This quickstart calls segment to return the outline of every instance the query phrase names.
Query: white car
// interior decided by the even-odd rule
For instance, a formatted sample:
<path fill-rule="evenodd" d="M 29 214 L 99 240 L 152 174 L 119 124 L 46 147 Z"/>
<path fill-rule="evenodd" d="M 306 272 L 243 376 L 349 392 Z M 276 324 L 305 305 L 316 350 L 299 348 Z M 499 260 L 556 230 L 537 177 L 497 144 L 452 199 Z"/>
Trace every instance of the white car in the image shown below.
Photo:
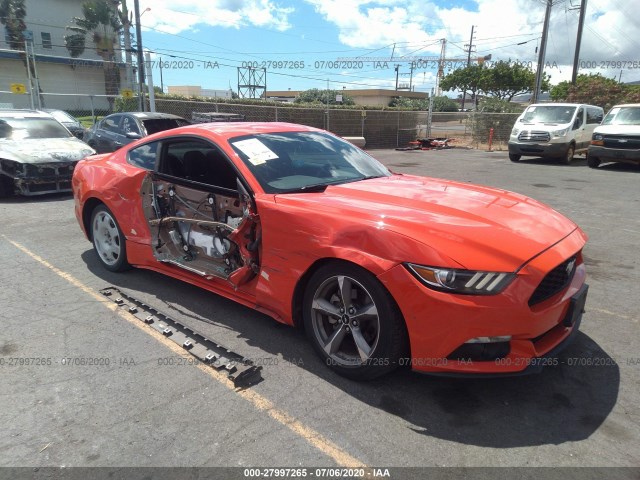
<path fill-rule="evenodd" d="M 594 105 L 562 103 L 531 104 L 520 116 L 516 121 L 511 133 L 508 145 L 510 161 L 516 162 L 520 160 L 522 156 L 530 156 L 557 159 L 566 164 L 570 164 L 575 154 L 587 152 L 592 133 L 597 125 L 603 120 L 604 112 L 602 108 Z"/>
<path fill-rule="evenodd" d="M 620 162 L 640 165 L 640 104 L 621 104 L 613 107 L 604 119 L 601 125 L 594 130 L 588 150 L 588 166 L 596 169 L 602 162 Z"/>

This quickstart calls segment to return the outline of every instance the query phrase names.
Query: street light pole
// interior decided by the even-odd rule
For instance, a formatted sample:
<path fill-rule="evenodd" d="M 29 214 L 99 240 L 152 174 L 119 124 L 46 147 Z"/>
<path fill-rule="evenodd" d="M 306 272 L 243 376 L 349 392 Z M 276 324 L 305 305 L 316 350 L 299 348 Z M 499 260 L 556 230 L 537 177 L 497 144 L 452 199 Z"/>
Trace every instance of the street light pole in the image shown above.
<path fill-rule="evenodd" d="M 144 63 L 142 42 L 140 18 L 139 0 L 134 0 L 134 12 L 136 23 L 136 32 L 137 52 L 138 74 L 139 96 L 139 105 L 140 111 L 145 111 L 144 89 L 145 81 Z"/>
<path fill-rule="evenodd" d="M 583 29 L 585 16 L 587 5 L 587 0 L 582 0 L 580 10 L 578 28 L 576 46 L 575 50 L 573 67 L 572 72 L 572 78 L 571 82 L 574 86 L 576 84 L 577 76 L 579 65 L 579 59 L 582 36 Z"/>

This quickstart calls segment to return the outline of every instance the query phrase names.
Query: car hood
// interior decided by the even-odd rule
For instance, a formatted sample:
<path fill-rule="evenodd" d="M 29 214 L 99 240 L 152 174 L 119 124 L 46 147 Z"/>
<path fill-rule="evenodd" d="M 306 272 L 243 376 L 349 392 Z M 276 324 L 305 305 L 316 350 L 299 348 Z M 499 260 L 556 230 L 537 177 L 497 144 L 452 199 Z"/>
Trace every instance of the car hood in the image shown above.
<path fill-rule="evenodd" d="M 381 231 L 386 230 L 411 238 L 447 256 L 464 268 L 483 270 L 515 271 L 532 258 L 569 235 L 578 227 L 573 222 L 544 204 L 522 195 L 498 189 L 438 179 L 405 175 L 394 176 L 361 181 L 328 187 L 323 193 L 279 194 L 275 200 L 280 204 L 295 204 L 358 224 L 366 224 Z M 419 263 L 430 259 L 405 259 Z"/>
<path fill-rule="evenodd" d="M 594 133 L 604 134 L 611 135 L 630 135 L 640 136 L 640 125 L 599 125 L 594 131 Z"/>
<path fill-rule="evenodd" d="M 29 163 L 33 164 L 77 161 L 95 153 L 95 151 L 85 143 L 74 137 L 69 138 L 35 139 L 13 140 L 0 140 L 0 157 L 5 159 L 17 161 L 21 163 Z"/>

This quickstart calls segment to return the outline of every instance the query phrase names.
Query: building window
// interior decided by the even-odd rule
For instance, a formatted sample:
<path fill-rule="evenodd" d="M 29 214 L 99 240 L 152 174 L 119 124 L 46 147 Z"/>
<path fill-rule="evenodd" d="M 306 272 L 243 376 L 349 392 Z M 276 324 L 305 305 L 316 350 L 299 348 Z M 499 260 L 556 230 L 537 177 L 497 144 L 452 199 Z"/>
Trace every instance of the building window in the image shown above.
<path fill-rule="evenodd" d="M 52 47 L 51 34 L 47 32 L 41 32 L 42 47 L 45 49 L 51 49 Z"/>

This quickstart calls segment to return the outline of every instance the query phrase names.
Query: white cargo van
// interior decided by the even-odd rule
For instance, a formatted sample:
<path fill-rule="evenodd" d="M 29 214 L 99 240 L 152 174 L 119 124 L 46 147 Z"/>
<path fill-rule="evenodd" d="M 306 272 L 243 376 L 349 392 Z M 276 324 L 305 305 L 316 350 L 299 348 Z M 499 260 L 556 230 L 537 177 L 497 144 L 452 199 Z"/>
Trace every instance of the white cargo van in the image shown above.
<path fill-rule="evenodd" d="M 586 152 L 590 142 L 593 131 L 600 123 L 605 115 L 601 107 L 583 104 L 558 103 L 532 104 L 524 111 L 516 121 L 511 133 L 508 145 L 510 161 L 518 162 L 522 156 L 530 156 L 559 159 L 564 163 L 568 164 L 572 161 L 574 154 Z"/>

